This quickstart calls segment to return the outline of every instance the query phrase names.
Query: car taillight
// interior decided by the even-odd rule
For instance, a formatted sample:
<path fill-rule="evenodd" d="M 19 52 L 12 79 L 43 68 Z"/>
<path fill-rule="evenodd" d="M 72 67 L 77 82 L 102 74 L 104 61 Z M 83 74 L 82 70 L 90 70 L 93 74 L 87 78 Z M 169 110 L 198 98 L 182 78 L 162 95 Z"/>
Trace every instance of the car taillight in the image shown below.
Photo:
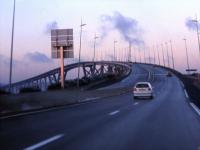
<path fill-rule="evenodd" d="M 151 91 L 151 88 L 148 88 L 149 91 Z"/>
<path fill-rule="evenodd" d="M 138 89 L 134 88 L 133 87 L 133 91 L 136 91 Z"/>

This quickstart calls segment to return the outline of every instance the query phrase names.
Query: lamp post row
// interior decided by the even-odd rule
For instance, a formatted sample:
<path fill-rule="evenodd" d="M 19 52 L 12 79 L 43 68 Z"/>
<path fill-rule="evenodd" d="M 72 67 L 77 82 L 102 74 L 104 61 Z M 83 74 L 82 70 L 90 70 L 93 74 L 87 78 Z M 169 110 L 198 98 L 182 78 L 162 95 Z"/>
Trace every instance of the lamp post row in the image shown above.
<path fill-rule="evenodd" d="M 11 92 L 12 79 L 12 75 L 13 57 L 13 53 L 14 35 L 15 17 L 15 10 L 16 0 L 14 0 L 13 9 L 12 29 L 11 41 L 11 45 L 10 62 L 9 80 L 9 91 Z M 80 45 L 79 49 L 78 66 L 78 74 L 77 87 L 79 87 L 80 69 L 80 64 L 81 52 L 82 28 L 87 24 L 82 23 L 82 19 L 81 18 L 80 31 Z M 199 28 L 199 23 L 196 15 L 196 18 L 193 20 L 192 21 L 196 23 L 197 38 L 198 42 L 199 56 L 200 54 L 200 45 Z M 172 44 L 171 40 L 169 41 L 171 49 L 172 61 L 173 69 L 175 69 L 174 56 L 172 48 Z M 185 41 L 185 45 L 187 60 L 187 65 L 188 69 L 190 69 L 188 57 L 187 45 L 185 37 L 183 40 Z M 96 39 L 99 38 L 95 33 L 94 40 L 94 48 L 93 61 L 95 61 L 95 53 Z M 166 41 L 165 43 L 167 52 L 168 62 L 168 67 L 170 67 L 168 47 L 168 43 Z M 163 44 L 161 44 L 162 52 L 163 61 L 163 65 L 165 66 L 165 62 L 164 51 Z M 115 45 L 117 42 L 118 41 L 114 40 L 114 56 L 113 60 L 116 60 L 116 52 Z M 160 57 L 158 49 L 158 45 L 157 44 L 158 61 L 159 65 L 161 64 L 160 61 Z M 156 63 L 155 60 L 155 51 L 153 47 L 154 55 L 154 64 Z M 150 48 L 149 50 L 149 63 L 150 61 Z M 141 60 L 141 53 L 140 55 L 140 62 Z M 144 53 L 144 58 L 145 56 L 145 51 Z M 135 57 L 135 62 L 136 60 L 136 55 Z M 128 54 L 131 55 L 131 52 Z M 130 49 L 132 48 L 130 47 L 129 47 Z M 145 62 L 145 57 L 144 60 Z M 129 57 L 131 57 L 130 55 Z"/>

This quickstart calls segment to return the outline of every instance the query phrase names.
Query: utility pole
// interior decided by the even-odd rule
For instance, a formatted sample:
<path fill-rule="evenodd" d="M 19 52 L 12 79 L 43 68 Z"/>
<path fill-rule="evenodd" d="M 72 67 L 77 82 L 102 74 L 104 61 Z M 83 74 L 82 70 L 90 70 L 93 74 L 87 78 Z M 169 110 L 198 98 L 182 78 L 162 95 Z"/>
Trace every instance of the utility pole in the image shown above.
<path fill-rule="evenodd" d="M 11 94 L 12 88 L 11 86 L 12 82 L 12 72 L 13 58 L 13 49 L 14 37 L 14 33 L 15 19 L 15 0 L 14 0 L 13 11 L 13 16 L 12 25 L 12 29 L 11 44 L 11 50 L 10 61 L 10 65 L 9 80 L 9 91 Z"/>
<path fill-rule="evenodd" d="M 175 69 L 174 58 L 174 56 L 172 46 L 172 41 L 170 40 L 171 51 L 172 57 L 173 69 Z"/>
<path fill-rule="evenodd" d="M 79 84 L 80 74 L 80 64 L 81 50 L 81 42 L 82 34 L 82 30 L 83 26 L 87 25 L 82 23 L 82 19 L 81 18 L 80 32 L 80 41 L 79 54 L 78 68 L 78 76 L 77 85 L 78 89 L 80 85 L 79 86 L 80 82 Z"/>
<path fill-rule="evenodd" d="M 162 52 L 163 60 L 163 64 L 165 68 L 165 62 L 164 51 L 163 44 L 161 44 Z"/>
<path fill-rule="evenodd" d="M 186 51 L 187 63 L 188 74 L 191 72 L 189 71 L 190 69 L 188 56 L 188 52 L 187 47 L 186 38 L 182 39 L 185 41 L 185 47 Z"/>

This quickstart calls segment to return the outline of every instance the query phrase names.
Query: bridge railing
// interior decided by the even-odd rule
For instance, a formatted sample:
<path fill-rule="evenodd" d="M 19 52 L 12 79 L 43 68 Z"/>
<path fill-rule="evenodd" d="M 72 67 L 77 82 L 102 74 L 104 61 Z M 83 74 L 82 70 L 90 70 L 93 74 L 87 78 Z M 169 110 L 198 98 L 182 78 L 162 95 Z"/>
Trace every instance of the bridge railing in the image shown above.
<path fill-rule="evenodd" d="M 78 68 L 80 66 L 81 69 L 82 67 L 83 75 L 86 78 L 92 78 L 110 74 L 118 76 L 125 76 L 129 74 L 131 70 L 130 64 L 128 63 L 121 62 L 107 61 L 100 61 L 92 62 L 89 61 L 85 62 L 77 63 L 66 65 L 64 68 L 64 74 L 65 80 L 67 75 L 67 74 L 70 70 Z M 25 88 L 33 87 L 38 88 L 42 88 L 42 87 L 46 89 L 50 85 L 55 84 L 60 82 L 60 68 L 55 68 L 57 69 L 54 69 L 34 77 L 21 81 L 14 83 L 11 85 L 12 89 L 12 92 L 15 93 L 19 92 L 20 89 Z M 2 88 L 3 89 L 7 91 L 9 90 L 9 85 L 7 85 Z"/>

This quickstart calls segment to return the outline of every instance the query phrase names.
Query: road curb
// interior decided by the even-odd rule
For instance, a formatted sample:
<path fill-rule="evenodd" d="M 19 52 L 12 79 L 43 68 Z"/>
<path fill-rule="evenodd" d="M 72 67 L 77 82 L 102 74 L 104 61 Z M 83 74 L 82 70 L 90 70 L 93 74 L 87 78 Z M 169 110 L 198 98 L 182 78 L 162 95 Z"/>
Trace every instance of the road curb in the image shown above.
<path fill-rule="evenodd" d="M 12 118 L 17 117 L 25 116 L 39 113 L 43 112 L 47 112 L 49 111 L 61 109 L 63 108 L 76 106 L 88 103 L 91 103 L 95 101 L 96 100 L 100 100 L 100 99 L 112 97 L 122 95 L 127 93 L 131 90 L 125 90 L 125 91 L 115 94 L 111 95 L 96 97 L 90 97 L 80 100 L 76 100 L 76 102 L 70 104 L 66 104 L 54 106 L 50 107 L 34 109 L 32 110 L 22 111 L 18 113 L 14 113 L 14 111 L 12 115 L 4 115 L 0 116 L 0 120 Z"/>

